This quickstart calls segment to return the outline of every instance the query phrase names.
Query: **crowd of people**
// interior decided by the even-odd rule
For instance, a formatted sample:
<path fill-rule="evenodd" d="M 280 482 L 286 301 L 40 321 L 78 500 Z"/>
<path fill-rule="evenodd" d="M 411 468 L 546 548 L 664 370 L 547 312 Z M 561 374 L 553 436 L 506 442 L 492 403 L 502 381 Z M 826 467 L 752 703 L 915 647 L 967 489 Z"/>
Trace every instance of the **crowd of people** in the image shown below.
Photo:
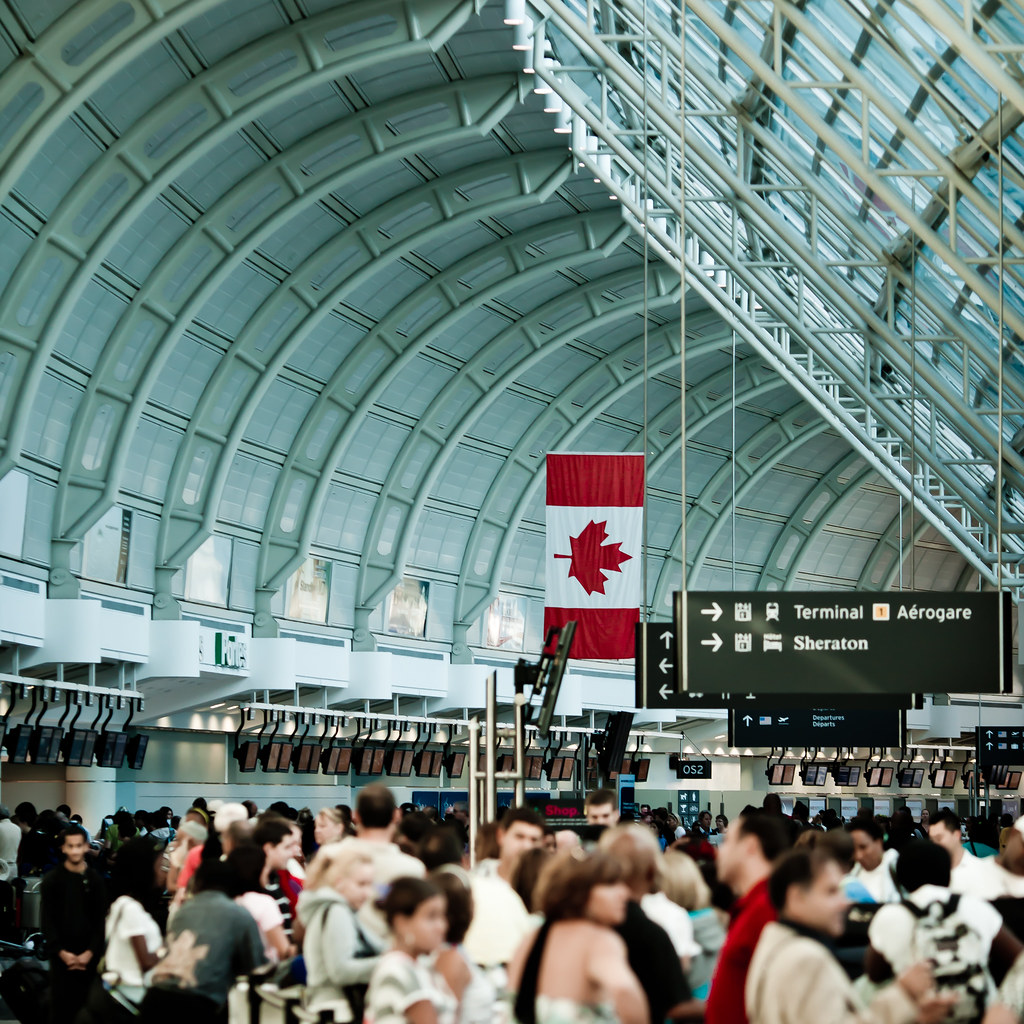
<path fill-rule="evenodd" d="M 645 809 L 638 820 L 620 820 L 615 793 L 603 789 L 589 795 L 586 828 L 553 829 L 529 807 L 509 807 L 498 821 L 479 827 L 471 858 L 465 807 L 456 805 L 448 816 L 396 803 L 388 787 L 375 783 L 359 791 L 354 809 L 343 806 L 296 810 L 281 802 L 262 811 L 250 802 L 210 804 L 199 798 L 179 820 L 166 806 L 153 813 L 118 811 L 91 835 L 67 806 L 37 814 L 30 804 L 0 811 L 0 876 L 41 875 L 41 926 L 49 959 L 49 1020 L 66 1024 L 226 1021 L 233 1001 L 248 1013 L 246 987 L 271 984 L 300 993 L 304 1006 L 323 1021 L 381 1024 L 662 1024 L 666 1021 L 705 1021 L 709 1024 L 968 1024 L 1010 1024 L 1024 1017 L 1024 912 L 1024 822 L 1000 822 L 991 848 L 963 836 L 963 823 L 948 809 L 918 823 L 905 810 L 888 819 L 863 811 L 846 824 L 835 815 L 811 818 L 799 802 L 787 816 L 773 793 L 732 820 L 704 812 L 686 826 L 666 809 Z"/>

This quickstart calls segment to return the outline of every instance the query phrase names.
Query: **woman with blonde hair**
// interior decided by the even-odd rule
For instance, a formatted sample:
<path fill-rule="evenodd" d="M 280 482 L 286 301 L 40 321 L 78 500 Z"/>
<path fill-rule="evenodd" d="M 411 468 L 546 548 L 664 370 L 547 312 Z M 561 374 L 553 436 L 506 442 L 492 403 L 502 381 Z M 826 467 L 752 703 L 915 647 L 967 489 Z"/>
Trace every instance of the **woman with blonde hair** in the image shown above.
<path fill-rule="evenodd" d="M 695 998 L 706 999 L 710 982 L 725 935 L 723 924 L 711 903 L 711 891 L 694 859 L 680 850 L 666 851 L 661 863 L 661 889 L 667 897 L 688 912 L 693 928 L 693 940 L 699 951 L 690 958 L 687 977 Z"/>
<path fill-rule="evenodd" d="M 335 842 L 339 842 L 348 834 L 341 810 L 335 806 L 329 806 L 321 809 L 314 819 L 314 840 L 318 848 Z"/>
<path fill-rule="evenodd" d="M 539 878 L 535 896 L 537 909 L 544 915 L 545 923 L 520 946 L 509 965 L 509 988 L 516 993 L 514 1005 L 515 1019 L 521 1024 L 645 1024 L 649 1019 L 648 1001 L 629 966 L 625 943 L 612 929 L 625 920 L 630 891 L 618 860 L 602 852 L 585 855 L 570 850 L 552 857 Z"/>
<path fill-rule="evenodd" d="M 373 865 L 371 857 L 356 845 L 332 842 L 319 849 L 308 870 L 304 889 L 299 898 L 298 915 L 305 928 L 303 951 L 307 974 L 307 1008 L 316 1011 L 332 1008 L 335 1022 L 362 1021 L 362 1004 L 369 979 L 383 951 L 377 939 L 364 931 L 357 917 L 357 912 L 371 895 L 373 887 Z"/>

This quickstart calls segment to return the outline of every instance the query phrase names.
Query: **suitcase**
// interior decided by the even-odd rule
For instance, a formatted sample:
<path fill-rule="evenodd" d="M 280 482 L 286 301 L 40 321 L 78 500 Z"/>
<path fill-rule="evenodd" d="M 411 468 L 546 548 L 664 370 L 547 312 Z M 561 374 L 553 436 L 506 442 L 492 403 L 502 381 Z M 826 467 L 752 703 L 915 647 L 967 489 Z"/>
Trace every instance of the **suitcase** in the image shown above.
<path fill-rule="evenodd" d="M 40 889 L 42 878 L 33 876 L 25 879 L 25 886 L 21 895 L 19 924 L 21 928 L 29 932 L 40 930 L 41 914 L 41 896 Z"/>
<path fill-rule="evenodd" d="M 7 1005 L 16 1020 L 25 1024 L 36 1024 L 47 1019 L 49 1010 L 49 997 L 48 974 L 46 967 L 35 958 L 23 958 L 16 961 L 0 973 L 0 996 Z"/>

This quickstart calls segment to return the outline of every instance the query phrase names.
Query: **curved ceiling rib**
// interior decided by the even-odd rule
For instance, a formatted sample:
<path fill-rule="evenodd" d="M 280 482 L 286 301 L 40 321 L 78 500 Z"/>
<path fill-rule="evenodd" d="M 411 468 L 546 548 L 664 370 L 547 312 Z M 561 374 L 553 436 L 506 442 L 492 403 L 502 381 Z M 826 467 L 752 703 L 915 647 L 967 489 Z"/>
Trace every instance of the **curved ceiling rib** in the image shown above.
<path fill-rule="evenodd" d="M 47 138 L 97 90 L 119 73 L 125 66 L 192 19 L 217 6 L 222 0 L 165 0 L 156 8 L 143 0 L 122 0 L 121 6 L 130 8 L 116 20 L 110 21 L 111 0 L 80 0 L 44 31 L 27 52 L 0 76 L 3 95 L 11 97 L 9 110 L 21 104 L 17 116 L 7 125 L 0 157 L 0 197 L 7 197 Z"/>
<path fill-rule="evenodd" d="M 598 324 L 608 327 L 617 322 L 643 314 L 645 303 L 643 297 L 623 301 L 613 290 L 629 288 L 636 281 L 621 273 L 593 280 L 535 308 L 490 340 L 448 381 L 416 423 L 395 458 L 372 513 L 357 584 L 357 606 L 368 610 L 378 603 L 384 591 L 394 584 L 407 558 L 416 521 L 447 462 L 472 425 L 527 370 L 573 340 L 585 327 L 588 331 Z M 652 267 L 649 312 L 678 305 L 678 280 L 666 267 Z M 461 410 L 458 419 L 437 425 L 447 402 Z M 622 348 L 597 364 L 607 374 L 615 358 L 622 359 Z M 389 535 L 387 559 L 378 554 L 385 527 Z M 588 384 L 597 367 L 586 370 Z M 544 325 L 551 322 L 559 324 L 556 331 Z M 576 313 L 571 318 L 564 307 L 572 307 Z M 513 362 L 506 354 L 518 350 Z"/>
<path fill-rule="evenodd" d="M 168 99 L 157 104 L 111 145 L 67 195 L 39 233 L 0 295 L 0 317 L 9 327 L 3 343 L 22 359 L 12 371 L 14 392 L 34 393 L 72 308 L 122 230 L 186 168 L 263 113 L 318 84 L 379 61 L 440 44 L 458 28 L 457 11 L 468 17 L 472 10 L 471 0 L 433 0 L 417 13 L 411 0 L 374 0 L 328 11 L 254 42 L 192 79 Z M 22 453 L 30 410 L 30 403 L 13 403 L 0 414 L 0 476 L 13 467 Z M 354 27 L 374 20 L 378 34 L 356 33 Z M 202 271 L 202 261 L 186 269 L 186 280 Z M 167 312 L 159 307 L 154 314 L 166 318 Z M 217 247 L 217 237 L 211 237 L 208 246 Z M 116 436 L 117 428 L 110 428 L 108 438 Z"/>
<path fill-rule="evenodd" d="M 509 157 L 431 181 L 368 212 L 330 239 L 275 289 L 241 331 L 218 366 L 210 393 L 201 400 L 176 459 L 162 520 L 157 556 L 159 565 L 178 566 L 214 527 L 232 460 L 263 399 L 287 361 L 316 330 L 322 327 L 339 305 L 386 266 L 410 254 L 418 244 L 547 197 L 570 172 L 563 153 L 554 151 Z M 358 375 L 359 347 L 348 350 L 340 343 L 336 353 L 346 381 Z M 218 423 L 219 401 L 229 385 L 235 404 Z M 271 346 L 261 331 L 269 320 L 279 325 Z M 275 533 L 281 525 L 268 520 L 263 532 Z M 475 186 L 485 180 L 488 186 L 475 195 Z M 252 351 L 257 341 L 267 347 L 262 352 Z"/>
<path fill-rule="evenodd" d="M 115 399 L 128 406 L 112 416 L 120 439 L 129 440 L 151 394 L 152 384 L 183 333 L 235 270 L 258 255 L 256 249 L 306 206 L 318 203 L 347 182 L 428 146 L 454 143 L 487 131 L 516 100 L 516 86 L 503 76 L 488 80 L 456 84 L 383 103 L 316 132 L 268 161 L 213 202 L 176 241 L 161 264 L 142 283 L 106 345 L 79 410 L 80 429 L 73 435 L 61 473 L 55 536 L 78 539 L 116 497 L 123 471 L 124 449 L 86 471 L 82 459 L 96 415 Z M 277 271 L 284 279 L 230 345 L 213 384 L 224 383 L 228 369 L 243 363 L 256 377 L 268 374 L 274 362 L 272 342 L 279 340 L 263 335 L 288 296 L 296 309 L 314 307 L 322 301 L 317 292 L 330 280 L 337 247 L 347 243 L 361 249 L 368 260 L 405 240 L 399 229 L 391 239 L 363 240 L 359 220 L 289 273 L 282 267 Z M 193 274 L 170 303 L 165 296 L 182 270 L 200 252 L 208 253 L 200 273 Z M 417 112 L 428 109 L 432 116 L 424 126 L 395 134 L 384 129 L 388 120 L 409 123 Z M 110 376 L 126 378 L 121 395 L 111 395 Z M 225 433 L 224 423 L 204 424 L 215 438 Z M 132 360 L 139 375 L 117 370 L 123 360 Z M 218 400 L 214 386 L 206 390 L 200 404 Z M 189 436 L 200 426 L 194 419 L 189 425 Z M 181 494 L 171 490 L 172 502 L 181 502 Z M 269 274 L 265 260 L 258 268 L 263 275 Z"/>
<path fill-rule="evenodd" d="M 547 222 L 495 242 L 446 268 L 392 307 L 350 354 L 347 362 L 327 384 L 307 414 L 271 499 L 268 517 L 273 532 L 264 532 L 258 573 L 261 589 L 275 589 L 304 560 L 331 482 L 330 472 L 341 462 L 346 449 L 387 382 L 457 316 L 492 299 L 514 282 L 520 288 L 557 270 L 604 258 L 630 234 L 616 210 L 576 215 Z M 313 434 L 322 426 L 327 409 L 342 410 L 321 444 L 322 457 L 313 460 L 304 456 Z M 268 565 L 272 543 L 282 544 L 281 523 L 286 519 L 292 522 L 291 543 L 282 545 L 274 554 L 288 554 L 284 564 Z M 479 276 L 472 289 L 460 300 L 459 279 Z M 409 346 L 404 339 L 405 321 L 413 318 L 416 342 Z M 545 255 L 543 246 L 558 239 L 555 255 Z M 351 386 L 357 373 L 365 375 L 355 391 Z"/>

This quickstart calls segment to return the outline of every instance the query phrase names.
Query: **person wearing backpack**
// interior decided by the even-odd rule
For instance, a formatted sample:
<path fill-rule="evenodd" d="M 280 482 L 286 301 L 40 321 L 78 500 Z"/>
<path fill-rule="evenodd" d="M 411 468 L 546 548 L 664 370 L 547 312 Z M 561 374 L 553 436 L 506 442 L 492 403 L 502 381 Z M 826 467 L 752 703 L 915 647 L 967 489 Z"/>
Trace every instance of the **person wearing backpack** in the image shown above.
<path fill-rule="evenodd" d="M 970 896 L 954 893 L 949 889 L 951 864 L 948 852 L 937 844 L 924 840 L 913 840 L 904 847 L 896 867 L 896 879 L 906 896 L 902 901 L 880 908 L 867 931 L 870 945 L 865 962 L 869 978 L 877 983 L 904 969 L 909 963 L 925 960 L 932 965 L 937 991 L 955 996 L 955 1002 L 947 1019 L 956 1024 L 978 1024 L 995 992 L 993 968 L 1001 977 L 1024 948 L 1003 924 L 1001 916 L 989 903 Z"/>
<path fill-rule="evenodd" d="M 835 954 L 832 942 L 843 933 L 850 903 L 842 887 L 843 871 L 828 849 L 800 846 L 778 859 L 768 879 L 769 896 L 779 918 L 765 925 L 751 959 L 745 985 L 745 1007 L 750 1024 L 937 1024 L 945 1020 L 952 998 L 935 994 L 931 970 L 919 961 L 900 973 L 895 984 L 886 987 L 865 1006 Z"/>

